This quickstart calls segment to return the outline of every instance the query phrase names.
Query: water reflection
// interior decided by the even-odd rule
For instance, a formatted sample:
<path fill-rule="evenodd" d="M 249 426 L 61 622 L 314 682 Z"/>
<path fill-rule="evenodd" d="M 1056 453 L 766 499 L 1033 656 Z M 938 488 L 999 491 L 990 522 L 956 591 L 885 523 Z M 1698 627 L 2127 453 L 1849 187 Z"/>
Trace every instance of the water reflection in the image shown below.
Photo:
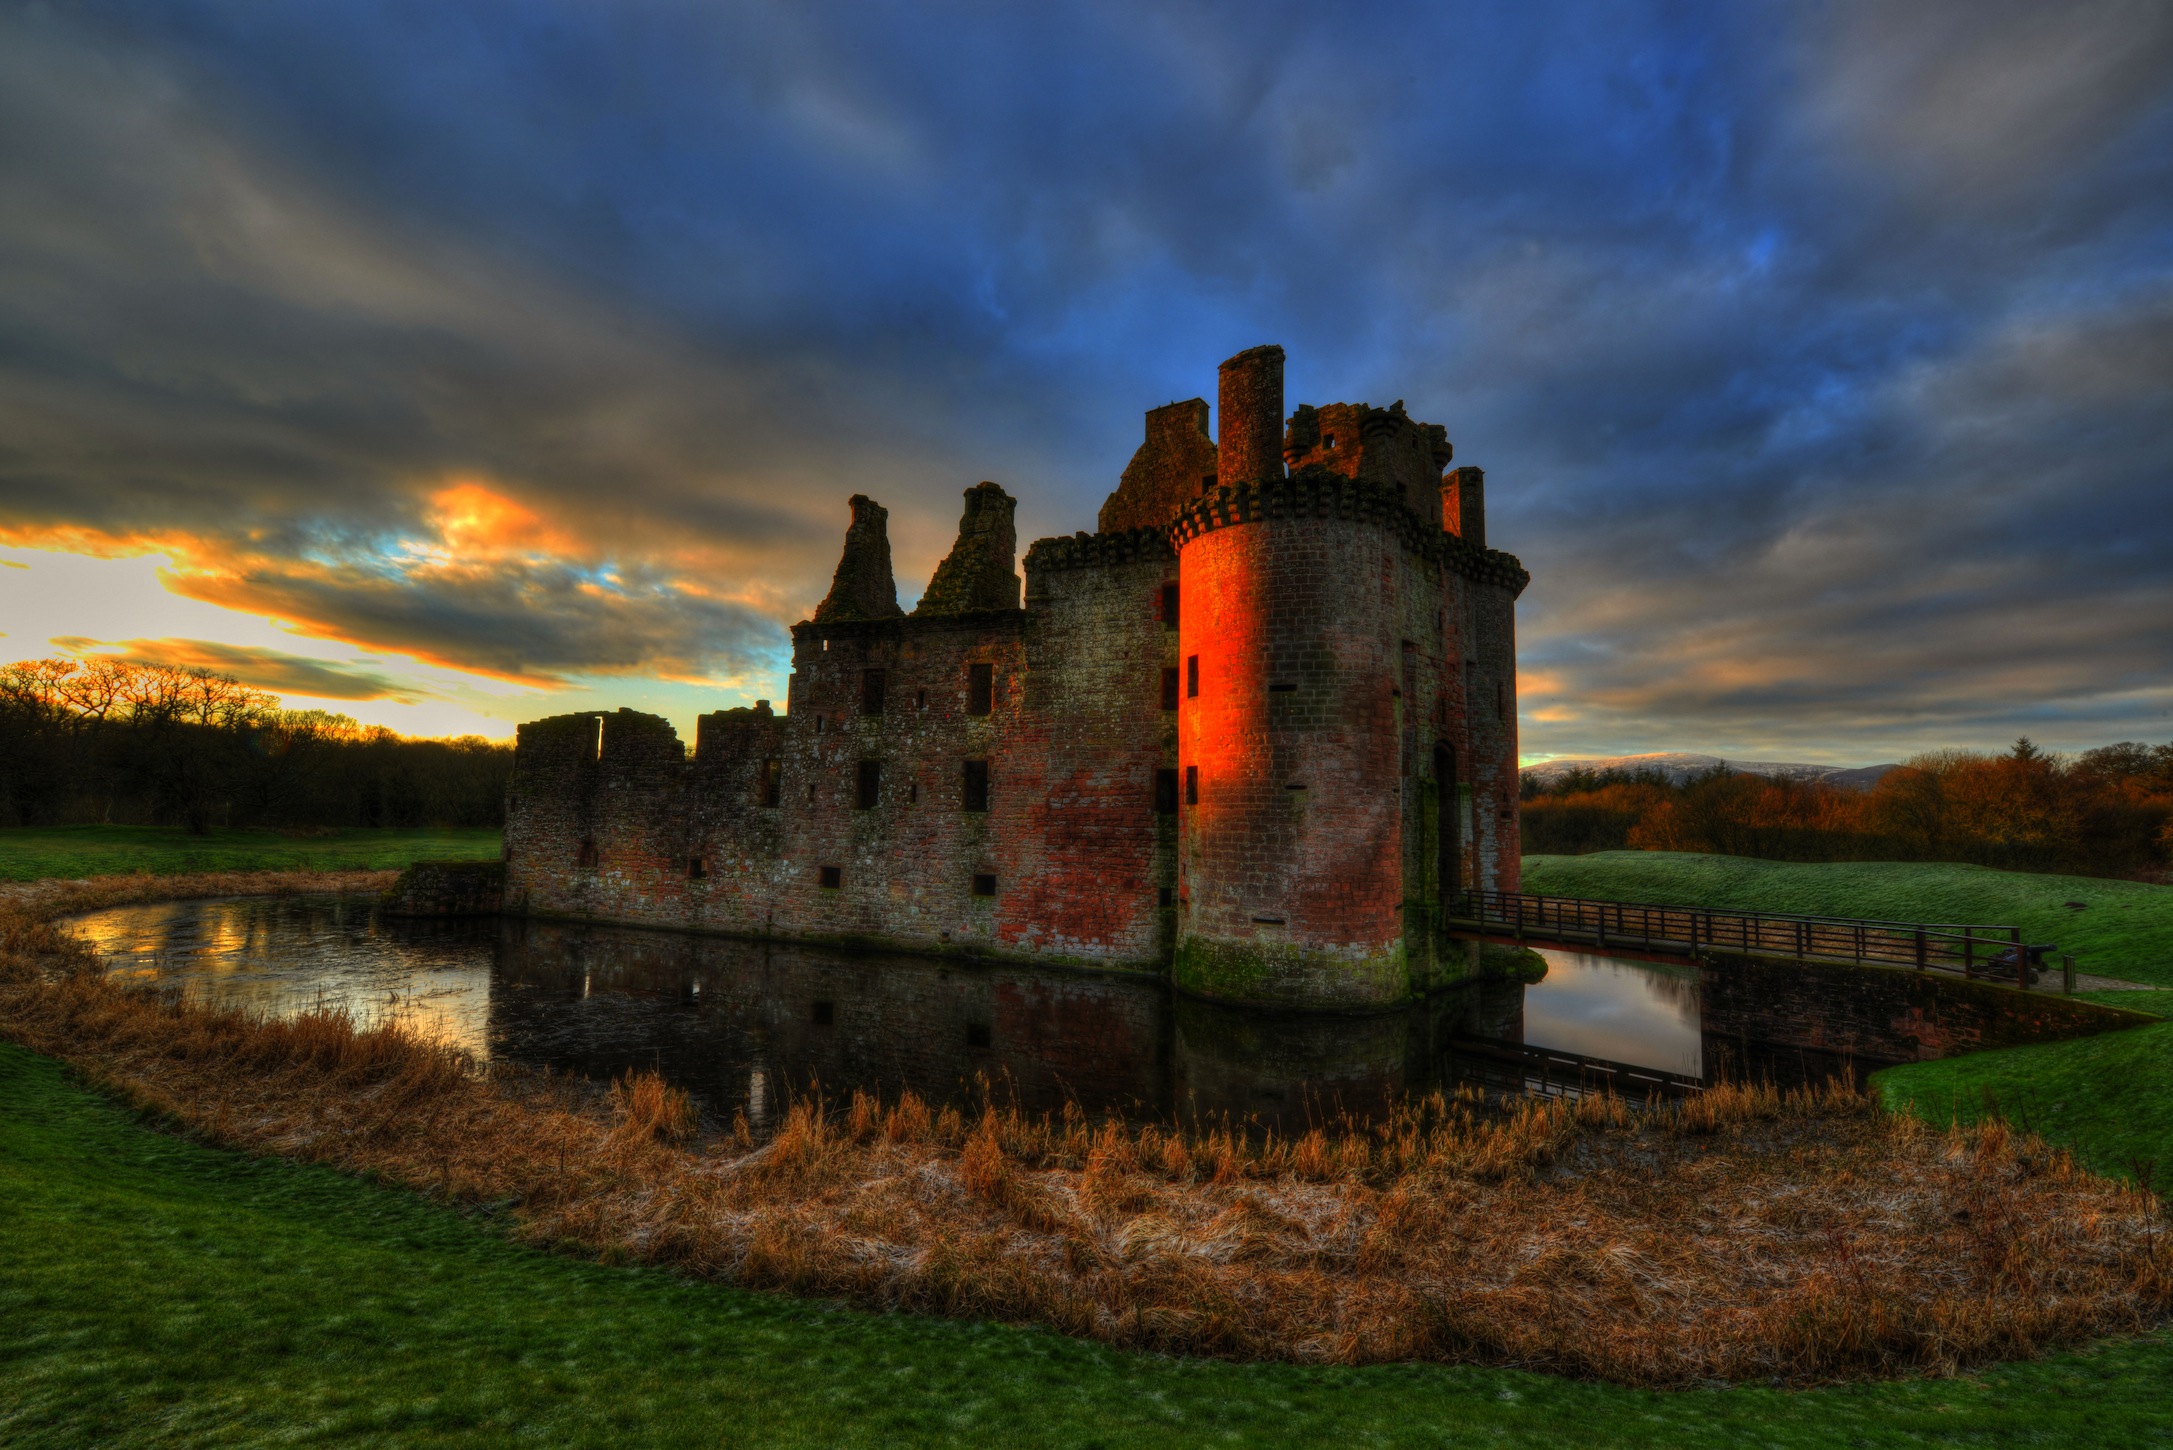
<path fill-rule="evenodd" d="M 1405 1011 L 1356 1017 L 1255 1013 L 1174 996 L 1159 979 L 836 951 L 637 930 L 523 921 L 432 922 L 379 918 L 372 902 L 331 898 L 253 898 L 116 908 L 74 923 L 120 973 L 210 1000 L 282 1014 L 323 1003 L 418 1026 L 477 1055 L 605 1079 L 632 1068 L 654 1068 L 689 1090 L 718 1122 L 743 1111 L 759 1132 L 797 1092 L 910 1089 L 933 1101 L 955 1100 L 985 1079 L 1036 1111 L 1076 1101 L 1089 1110 L 1297 1127 L 1346 1115 L 1371 1118 L 1405 1095 L 1468 1080 L 1515 1087 L 1521 1070 L 1501 1057 L 1521 1044 L 1691 1076 L 1707 1065 L 1695 971 L 1549 951 L 1547 977 L 1537 984 L 1491 983 L 1446 993 Z M 1747 1039 L 1721 1049 L 1732 1063 L 1759 1056 Z M 1495 1054 L 1482 1063 L 1471 1047 L 1481 1042 Z"/>

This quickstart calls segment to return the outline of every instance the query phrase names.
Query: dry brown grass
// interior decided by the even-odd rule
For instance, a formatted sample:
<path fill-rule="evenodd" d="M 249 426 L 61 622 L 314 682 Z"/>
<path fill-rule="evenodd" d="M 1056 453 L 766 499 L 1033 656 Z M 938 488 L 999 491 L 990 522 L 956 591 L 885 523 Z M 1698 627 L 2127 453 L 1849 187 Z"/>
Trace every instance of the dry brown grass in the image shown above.
<path fill-rule="evenodd" d="M 1606 1098 L 1490 1106 L 1469 1095 L 1412 1102 L 1389 1123 L 1284 1139 L 1017 1113 L 994 1103 L 968 1113 L 915 1100 L 798 1101 L 766 1144 L 744 1129 L 699 1145 L 688 1099 L 651 1075 L 621 1080 L 601 1099 L 543 1079 L 497 1076 L 413 1035 L 320 1012 L 274 1023 L 111 985 L 41 904 L 0 913 L 0 1034 L 59 1057 L 209 1140 L 376 1173 L 457 1202 L 511 1205 L 518 1233 L 532 1241 L 758 1287 L 845 1297 L 865 1304 L 1045 1324 L 1074 1335 L 1175 1352 L 1352 1363 L 1415 1358 L 1520 1365 L 1650 1384 L 1775 1377 L 1797 1383 L 1965 1366 L 2159 1322 L 2173 1303 L 2173 1256 L 2157 1201 L 2001 1124 L 1937 1132 L 1853 1092 L 1731 1087 L 1646 1112 Z"/>

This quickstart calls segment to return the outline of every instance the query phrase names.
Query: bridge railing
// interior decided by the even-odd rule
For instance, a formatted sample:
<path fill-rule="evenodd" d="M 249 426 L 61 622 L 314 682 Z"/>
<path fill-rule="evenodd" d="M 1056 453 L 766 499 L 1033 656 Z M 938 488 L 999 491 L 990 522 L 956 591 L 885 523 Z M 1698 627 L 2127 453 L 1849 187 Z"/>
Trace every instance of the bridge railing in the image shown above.
<path fill-rule="evenodd" d="M 1448 909 L 1449 925 L 1473 925 L 1490 934 L 1687 955 L 1706 949 L 1954 972 L 2028 987 L 2033 973 L 2017 969 L 2036 954 L 2024 944 L 2020 928 L 1996 925 L 1933 924 L 1617 902 L 1492 891 L 1463 893 Z"/>

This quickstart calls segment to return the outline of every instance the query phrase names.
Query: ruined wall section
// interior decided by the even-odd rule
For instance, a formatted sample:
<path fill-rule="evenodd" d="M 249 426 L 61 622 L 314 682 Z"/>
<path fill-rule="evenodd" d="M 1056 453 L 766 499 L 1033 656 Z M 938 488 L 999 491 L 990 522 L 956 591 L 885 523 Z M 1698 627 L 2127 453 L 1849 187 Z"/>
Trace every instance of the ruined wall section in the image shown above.
<path fill-rule="evenodd" d="M 686 860 L 682 886 L 675 886 L 655 905 L 667 910 L 677 896 L 677 925 L 738 932 L 761 932 L 771 929 L 779 891 L 788 873 L 792 845 L 789 814 L 784 808 L 783 774 L 787 721 L 775 714 L 767 700 L 752 707 L 717 711 L 699 717 L 684 834 Z"/>
<path fill-rule="evenodd" d="M 1177 632 L 1165 590 L 1177 584 L 1177 562 L 1164 529 L 1040 540 L 1027 557 L 1028 597 L 1033 623 L 1029 638 L 1027 688 L 1019 751 L 1036 753 L 1041 787 L 1022 829 L 1036 856 L 1003 902 L 1001 936 L 1007 947 L 1080 959 L 1160 965 L 1173 942 L 1176 820 L 1174 806 L 1177 711 L 1165 708 L 1166 672 L 1175 669 Z M 1164 771 L 1164 798 L 1159 806 L 1157 773 Z"/>
<path fill-rule="evenodd" d="M 1411 420 L 1400 399 L 1386 410 L 1363 403 L 1336 403 L 1317 408 L 1303 404 L 1292 413 L 1283 437 L 1283 454 L 1291 473 L 1316 467 L 1401 492 L 1406 507 L 1419 519 L 1431 518 L 1436 510 L 1439 481 L 1453 453 L 1444 426 Z"/>
<path fill-rule="evenodd" d="M 1208 406 L 1204 399 L 1195 398 L 1148 411 L 1145 416 L 1145 439 L 1123 472 L 1118 487 L 1103 504 L 1097 522 L 1100 534 L 1118 534 L 1141 528 L 1165 529 L 1183 507 L 1212 489 L 1217 481 L 1217 446 L 1207 432 Z"/>
<path fill-rule="evenodd" d="M 517 736 L 515 768 L 508 796 L 507 904 L 517 910 L 637 920 L 655 911 L 660 885 L 683 849 L 689 780 L 685 751 L 667 720 L 624 708 L 611 713 L 562 716 L 521 726 Z"/>

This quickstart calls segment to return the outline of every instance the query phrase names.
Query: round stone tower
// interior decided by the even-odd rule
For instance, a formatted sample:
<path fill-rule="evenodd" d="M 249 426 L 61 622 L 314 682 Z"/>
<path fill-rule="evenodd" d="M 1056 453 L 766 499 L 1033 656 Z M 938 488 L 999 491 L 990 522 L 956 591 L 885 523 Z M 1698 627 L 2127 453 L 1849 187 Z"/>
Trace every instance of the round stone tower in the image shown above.
<path fill-rule="evenodd" d="M 1255 1004 L 1363 1008 L 1405 999 L 1413 987 L 1405 956 L 1400 740 L 1407 560 L 1398 533 L 1401 495 L 1377 483 L 1316 468 L 1284 477 L 1282 348 L 1242 352 L 1221 366 L 1217 488 L 1182 512 L 1172 527 L 1180 583 L 1178 751 L 1180 774 L 1179 926 L 1172 976 L 1178 987 L 1203 996 Z"/>

